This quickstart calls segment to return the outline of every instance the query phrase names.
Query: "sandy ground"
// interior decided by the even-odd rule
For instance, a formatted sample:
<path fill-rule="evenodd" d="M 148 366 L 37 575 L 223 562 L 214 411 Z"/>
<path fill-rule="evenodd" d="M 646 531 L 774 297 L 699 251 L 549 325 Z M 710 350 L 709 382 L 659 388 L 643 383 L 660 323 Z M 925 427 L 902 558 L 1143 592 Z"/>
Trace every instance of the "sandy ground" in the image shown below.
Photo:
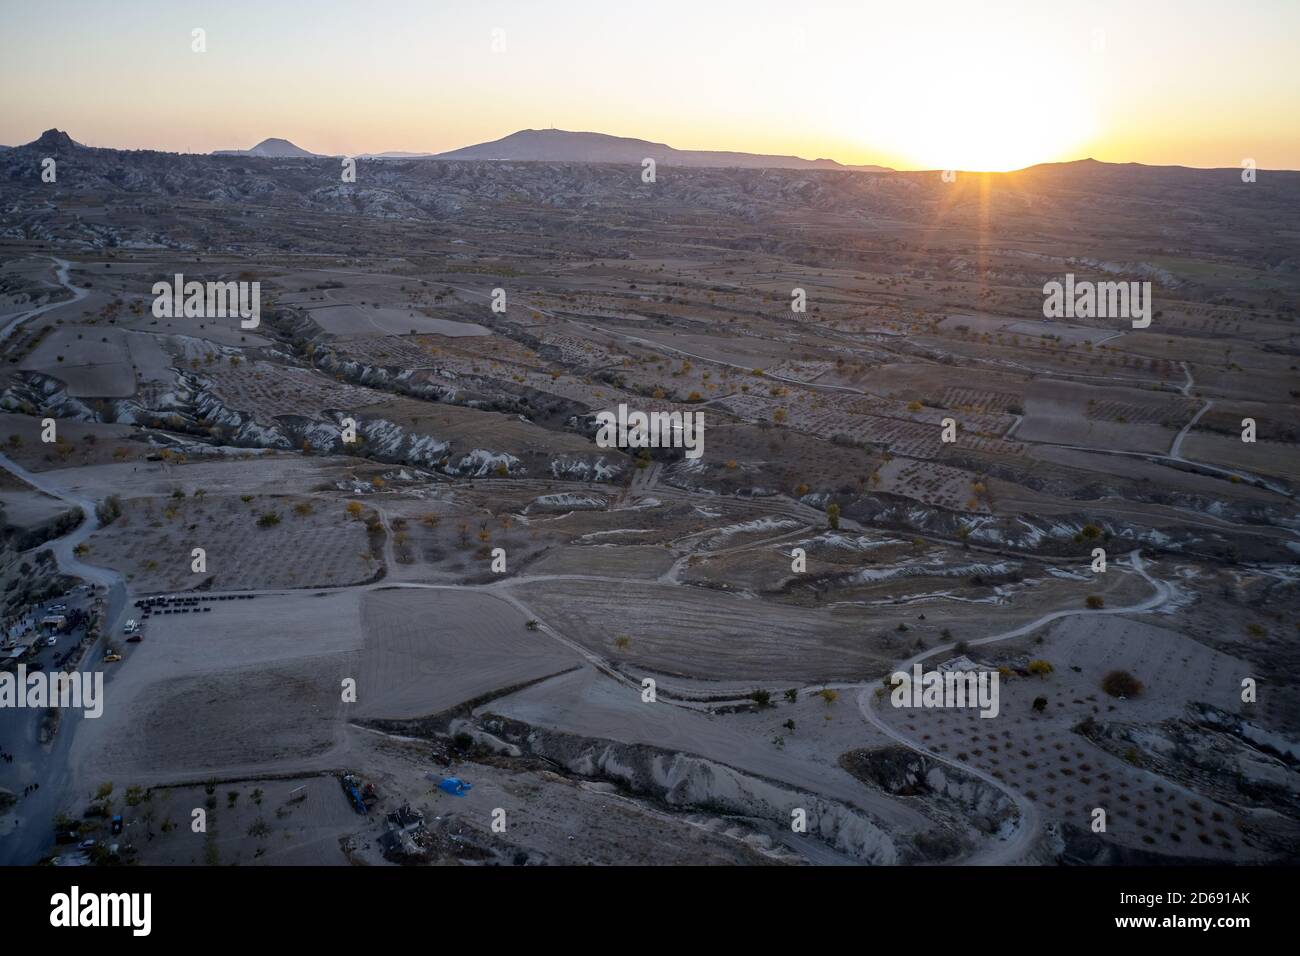
<path fill-rule="evenodd" d="M 452 337 L 489 335 L 488 329 L 475 324 L 431 317 L 415 310 L 387 307 L 338 305 L 312 309 L 312 315 L 327 331 L 337 334 L 356 334 L 358 330 L 369 330 L 380 336 L 408 334 L 435 334 Z"/>
<path fill-rule="evenodd" d="M 17 488 L 4 488 L 0 493 L 0 506 L 5 524 L 23 528 L 33 528 L 42 525 L 69 510 L 66 504 L 33 489 Z"/>
<path fill-rule="evenodd" d="M 436 713 L 489 691 L 537 679 L 578 665 L 582 658 L 525 626 L 527 620 L 520 611 L 492 594 L 448 590 L 400 589 L 367 591 L 363 598 L 361 612 L 365 637 L 357 676 L 358 718 L 411 718 Z"/>
<path fill-rule="evenodd" d="M 359 592 L 318 595 L 304 593 L 213 603 L 211 613 L 158 616 L 146 623 L 144 643 L 126 646 L 125 659 L 110 684 L 103 718 L 87 722 L 74 745 L 75 763 L 83 780 L 116 775 L 147 784 L 164 780 L 205 779 L 210 775 L 309 764 L 339 746 L 346 713 L 341 694 L 342 679 L 355 672 L 362 639 Z"/>

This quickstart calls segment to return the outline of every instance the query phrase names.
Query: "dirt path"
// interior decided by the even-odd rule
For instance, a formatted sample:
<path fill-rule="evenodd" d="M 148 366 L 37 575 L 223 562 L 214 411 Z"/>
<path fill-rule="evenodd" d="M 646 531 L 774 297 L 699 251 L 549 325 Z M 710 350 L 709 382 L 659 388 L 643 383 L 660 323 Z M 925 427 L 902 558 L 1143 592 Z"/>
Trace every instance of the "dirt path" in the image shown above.
<path fill-rule="evenodd" d="M 1206 400 L 1205 404 L 1179 432 L 1172 443 L 1168 455 L 1172 459 L 1190 464 L 1197 464 L 1182 457 L 1180 453 L 1183 441 L 1189 432 L 1201 418 L 1213 405 L 1213 400 Z"/>
<path fill-rule="evenodd" d="M 1198 421 L 1212 407 L 1213 402 L 1207 399 L 1204 405 L 1180 431 L 1174 440 L 1168 453 L 1171 458 L 1181 461 L 1187 461 L 1180 456 L 1181 446 L 1185 437 Z M 1184 372 L 1186 380 L 1180 390 L 1185 397 L 1190 397 L 1191 390 L 1194 385 L 1194 379 L 1187 364 L 1184 360 L 1180 364 Z"/>
<path fill-rule="evenodd" d="M 52 261 L 56 264 L 56 276 L 60 284 L 72 293 L 72 298 L 49 303 L 16 316 L 0 331 L 0 342 L 7 341 L 11 334 L 23 323 L 44 313 L 79 301 L 89 295 L 88 290 L 72 284 L 67 276 L 72 264 L 68 260 L 51 256 Z"/>
<path fill-rule="evenodd" d="M 1041 821 L 1036 806 L 1025 795 L 988 773 L 937 752 L 888 724 L 874 708 L 878 684 L 861 687 L 858 697 L 859 710 L 870 725 L 896 742 L 931 759 L 975 777 L 1006 795 L 1018 808 L 1020 816 L 1011 834 L 987 846 L 964 862 L 968 865 L 1004 865 L 1021 860 L 1032 848 L 1038 836 Z M 990 644 L 1027 635 L 1047 624 L 1065 617 L 1080 615 L 1144 613 L 1157 609 L 1170 598 L 1170 586 L 1147 573 L 1139 550 L 1129 556 L 1134 571 L 1154 587 L 1154 595 L 1137 604 L 1120 608 L 1065 610 L 1054 611 L 1024 625 L 1005 632 L 966 642 L 972 646 Z M 923 651 L 899 664 L 895 670 L 909 672 L 913 665 L 933 656 L 953 650 L 956 645 L 952 643 Z"/>

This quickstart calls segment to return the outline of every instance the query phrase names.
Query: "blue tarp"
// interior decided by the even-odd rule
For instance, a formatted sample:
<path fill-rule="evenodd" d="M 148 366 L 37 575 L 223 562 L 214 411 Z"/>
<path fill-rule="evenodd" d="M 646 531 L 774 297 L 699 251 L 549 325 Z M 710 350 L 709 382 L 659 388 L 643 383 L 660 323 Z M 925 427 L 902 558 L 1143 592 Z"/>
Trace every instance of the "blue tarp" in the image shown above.
<path fill-rule="evenodd" d="M 443 791 L 454 796 L 463 797 L 468 790 L 472 789 L 472 784 L 463 781 L 456 777 L 447 777 L 442 779 L 438 786 Z"/>

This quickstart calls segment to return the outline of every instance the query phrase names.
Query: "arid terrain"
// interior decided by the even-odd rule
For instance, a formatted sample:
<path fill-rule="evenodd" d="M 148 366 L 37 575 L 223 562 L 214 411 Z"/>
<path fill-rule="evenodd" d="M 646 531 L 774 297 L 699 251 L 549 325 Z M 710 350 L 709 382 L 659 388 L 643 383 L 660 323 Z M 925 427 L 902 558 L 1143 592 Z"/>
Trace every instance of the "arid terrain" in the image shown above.
<path fill-rule="evenodd" d="M 355 182 L 340 181 L 340 159 L 100 151 L 53 132 L 0 153 L 0 483 L 5 638 L 26 644 L 36 619 L 80 585 L 89 617 L 56 647 L 63 667 L 105 673 L 103 717 L 1 712 L 0 862 L 215 864 L 1077 864 L 1297 862 L 1300 857 L 1300 231 L 1300 174 L 1079 162 L 994 174 L 661 165 L 652 183 L 637 164 L 438 158 L 358 160 Z M 894 707 L 885 681 L 916 663 L 999 675 L 1000 709 Z M 600 445 L 597 413 L 617 407 L 704 415 L 703 455 Z M 1044 318 L 1044 284 L 1064 277 L 1151 283 L 1152 318 Z M 260 317 L 157 314 L 154 287 L 184 281 L 260 284 Z"/>

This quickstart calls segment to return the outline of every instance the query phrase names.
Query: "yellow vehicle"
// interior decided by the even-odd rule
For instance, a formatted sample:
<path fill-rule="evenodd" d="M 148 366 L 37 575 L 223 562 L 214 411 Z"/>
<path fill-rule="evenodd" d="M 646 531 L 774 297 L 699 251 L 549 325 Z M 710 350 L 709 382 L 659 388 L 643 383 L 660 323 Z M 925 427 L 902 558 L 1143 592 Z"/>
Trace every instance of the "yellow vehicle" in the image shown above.
<path fill-rule="evenodd" d="M 103 658 L 104 662 L 109 663 L 114 662 L 118 662 L 122 659 L 120 655 L 116 653 L 109 653 Z"/>

